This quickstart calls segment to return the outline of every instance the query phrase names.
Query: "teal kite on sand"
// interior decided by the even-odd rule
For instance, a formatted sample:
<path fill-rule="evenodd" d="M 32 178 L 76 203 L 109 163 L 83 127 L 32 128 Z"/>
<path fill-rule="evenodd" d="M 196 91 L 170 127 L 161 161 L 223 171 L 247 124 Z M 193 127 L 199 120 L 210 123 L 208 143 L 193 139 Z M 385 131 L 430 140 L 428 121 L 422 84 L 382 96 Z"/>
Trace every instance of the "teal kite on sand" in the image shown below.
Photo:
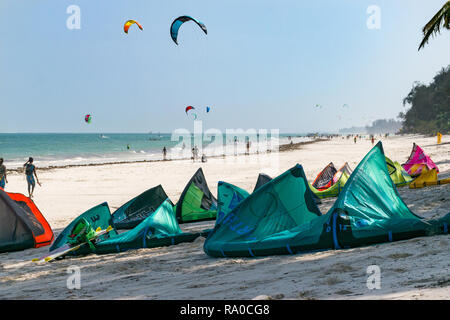
<path fill-rule="evenodd" d="M 99 239 L 93 250 L 87 246 L 85 246 L 69 254 L 74 255 L 82 255 L 92 253 L 102 254 L 122 252 L 132 249 L 150 248 L 173 245 L 183 242 L 189 242 L 194 240 L 201 235 L 198 233 L 183 233 L 180 228 L 177 222 L 171 201 L 167 198 L 161 205 L 144 220 L 133 229 L 119 234 L 115 229 L 110 231 L 107 238 Z M 56 249 L 64 245 L 68 242 L 68 236 L 73 226 L 82 218 L 87 219 L 95 229 L 99 227 L 103 230 L 107 228 L 112 222 L 112 218 L 107 204 L 104 203 L 91 209 L 76 219 L 61 233 L 53 245 L 51 251 Z"/>
<path fill-rule="evenodd" d="M 218 200 L 217 213 L 216 224 L 220 223 L 236 206 L 250 195 L 247 191 L 227 182 L 219 181 L 218 184 Z"/>
<path fill-rule="evenodd" d="M 172 203 L 167 199 L 161 206 L 141 223 L 133 229 L 99 243 L 96 248 L 95 253 L 100 254 L 120 252 L 126 251 L 132 249 L 149 248 L 175 245 L 184 242 L 191 242 L 201 235 L 198 233 L 183 233 L 179 226 L 174 213 Z"/>
<path fill-rule="evenodd" d="M 162 186 L 158 184 L 158 186 L 151 188 L 125 203 L 112 214 L 114 225 L 116 229 L 131 229 L 135 227 L 139 224 L 155 211 L 165 200 L 170 201 Z"/>
<path fill-rule="evenodd" d="M 311 192 L 302 167 L 297 165 L 257 190 L 243 201 L 216 225 L 205 241 L 204 250 L 208 255 L 216 257 L 258 256 L 278 254 L 291 254 L 312 251 L 355 247 L 378 243 L 407 239 L 415 237 L 448 233 L 450 222 L 450 213 L 438 220 L 426 220 L 412 213 L 400 197 L 394 184 L 389 175 L 381 141 L 366 156 L 353 172 L 332 208 L 325 215 L 321 215 L 312 198 Z"/>
<path fill-rule="evenodd" d="M 84 219 L 88 221 L 93 229 L 95 230 L 100 227 L 102 230 L 106 230 L 108 227 L 113 225 L 113 221 L 110 210 L 108 204 L 105 202 L 92 208 L 82 214 L 74 220 L 61 232 L 53 243 L 49 250 L 49 251 L 53 251 L 65 245 L 70 241 L 69 237 L 73 228 L 82 220 Z M 108 236 L 112 236 L 117 235 L 117 230 L 113 230 L 109 232 Z M 106 238 L 104 237 L 99 240 Z"/>

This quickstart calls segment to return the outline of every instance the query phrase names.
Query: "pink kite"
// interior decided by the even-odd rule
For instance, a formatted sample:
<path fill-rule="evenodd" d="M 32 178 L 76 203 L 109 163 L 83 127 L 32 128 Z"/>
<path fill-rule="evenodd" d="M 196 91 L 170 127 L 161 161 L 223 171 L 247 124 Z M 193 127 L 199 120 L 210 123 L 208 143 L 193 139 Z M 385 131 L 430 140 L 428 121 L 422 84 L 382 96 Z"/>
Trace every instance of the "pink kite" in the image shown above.
<path fill-rule="evenodd" d="M 412 151 L 406 163 L 402 164 L 402 167 L 406 170 L 408 174 L 414 177 L 420 175 L 422 171 L 432 170 L 434 167 L 438 173 L 439 171 L 437 165 L 433 162 L 429 156 L 425 154 L 423 150 L 419 146 L 414 143 Z"/>

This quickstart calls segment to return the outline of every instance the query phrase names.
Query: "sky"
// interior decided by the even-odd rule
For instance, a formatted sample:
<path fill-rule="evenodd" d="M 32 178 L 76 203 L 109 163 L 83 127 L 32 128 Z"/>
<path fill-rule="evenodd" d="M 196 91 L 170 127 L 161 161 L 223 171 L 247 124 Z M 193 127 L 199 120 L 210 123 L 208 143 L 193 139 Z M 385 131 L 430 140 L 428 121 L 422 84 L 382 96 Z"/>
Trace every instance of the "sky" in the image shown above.
<path fill-rule="evenodd" d="M 193 105 L 204 128 L 233 129 L 277 129 L 286 133 L 332 132 L 344 127 L 369 125 L 372 120 L 393 118 L 406 109 L 402 103 L 415 81 L 429 83 L 440 69 L 450 64 L 450 32 L 444 30 L 421 51 L 417 50 L 421 37 L 421 29 L 444 4 L 444 0 L 321 0 L 311 1 L 287 0 L 274 1 L 264 0 L 166 0 L 162 1 L 124 0 L 1 0 L 0 5 L 0 132 L 86 132 L 125 133 L 170 132 L 178 128 L 193 129 L 193 121 L 184 112 L 186 106 Z M 169 29 L 173 20 L 180 15 L 189 15 L 203 22 L 209 31 L 206 36 L 194 22 L 185 23 L 180 29 L 177 46 L 170 37 Z M 69 29 L 66 24 L 71 15 L 66 9 L 73 4 L 80 8 L 80 29 Z M 373 4 L 379 8 L 379 28 L 369 29 L 366 22 L 374 15 L 367 9 Z M 143 27 L 142 31 L 134 25 L 126 35 L 122 27 L 129 18 L 139 21 Z M 84 114 L 92 114 L 92 124 L 84 123 Z M 206 106 L 212 107 L 207 115 Z"/>

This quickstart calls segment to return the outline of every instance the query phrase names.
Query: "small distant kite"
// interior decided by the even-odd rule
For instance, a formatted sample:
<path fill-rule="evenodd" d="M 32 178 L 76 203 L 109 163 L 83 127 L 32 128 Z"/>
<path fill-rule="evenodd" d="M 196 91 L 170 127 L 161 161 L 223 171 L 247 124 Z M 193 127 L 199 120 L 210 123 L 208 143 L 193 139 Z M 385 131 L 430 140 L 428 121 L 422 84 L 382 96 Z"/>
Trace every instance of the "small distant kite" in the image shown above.
<path fill-rule="evenodd" d="M 194 110 L 196 109 L 192 106 L 188 106 L 188 108 L 187 106 L 185 110 L 186 114 L 187 115 L 192 114 L 193 119 L 196 120 L 197 118 L 197 114 L 193 111 L 190 110 Z"/>
<path fill-rule="evenodd" d="M 346 108 L 350 107 L 347 105 L 349 104 L 345 104 L 341 107 Z"/>
<path fill-rule="evenodd" d="M 142 28 L 141 24 L 134 20 L 127 20 L 129 21 L 125 22 L 124 27 L 124 32 L 127 33 L 128 33 L 128 31 L 131 26 L 131 25 L 135 24 L 142 30 L 143 30 L 143 26 Z"/>
<path fill-rule="evenodd" d="M 177 38 L 179 29 L 183 23 L 187 22 L 188 21 L 193 21 L 202 29 L 205 34 L 207 34 L 207 29 L 205 25 L 201 22 L 189 16 L 180 16 L 173 21 L 171 26 L 170 28 L 170 32 L 172 40 L 178 45 Z"/>
<path fill-rule="evenodd" d="M 315 107 L 318 108 L 322 108 L 322 106 L 318 104 L 316 104 Z"/>
<path fill-rule="evenodd" d="M 210 112 L 210 108 L 208 105 L 206 108 L 206 113 L 209 113 Z"/>
<path fill-rule="evenodd" d="M 86 114 L 88 115 L 85 115 L 85 122 L 89 124 L 91 123 L 92 117 L 90 114 Z"/>

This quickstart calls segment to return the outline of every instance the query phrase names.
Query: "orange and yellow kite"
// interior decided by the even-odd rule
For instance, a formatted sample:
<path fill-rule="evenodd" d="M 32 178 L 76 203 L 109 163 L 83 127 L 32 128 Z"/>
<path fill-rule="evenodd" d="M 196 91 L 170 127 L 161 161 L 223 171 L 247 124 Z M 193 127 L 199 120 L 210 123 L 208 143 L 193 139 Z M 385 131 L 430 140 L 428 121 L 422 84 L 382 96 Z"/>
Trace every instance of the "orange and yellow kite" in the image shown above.
<path fill-rule="evenodd" d="M 143 26 L 142 28 L 141 24 L 134 20 L 128 20 L 124 25 L 124 32 L 127 33 L 128 33 L 128 31 L 131 26 L 131 25 L 135 24 L 142 30 L 143 30 Z"/>

